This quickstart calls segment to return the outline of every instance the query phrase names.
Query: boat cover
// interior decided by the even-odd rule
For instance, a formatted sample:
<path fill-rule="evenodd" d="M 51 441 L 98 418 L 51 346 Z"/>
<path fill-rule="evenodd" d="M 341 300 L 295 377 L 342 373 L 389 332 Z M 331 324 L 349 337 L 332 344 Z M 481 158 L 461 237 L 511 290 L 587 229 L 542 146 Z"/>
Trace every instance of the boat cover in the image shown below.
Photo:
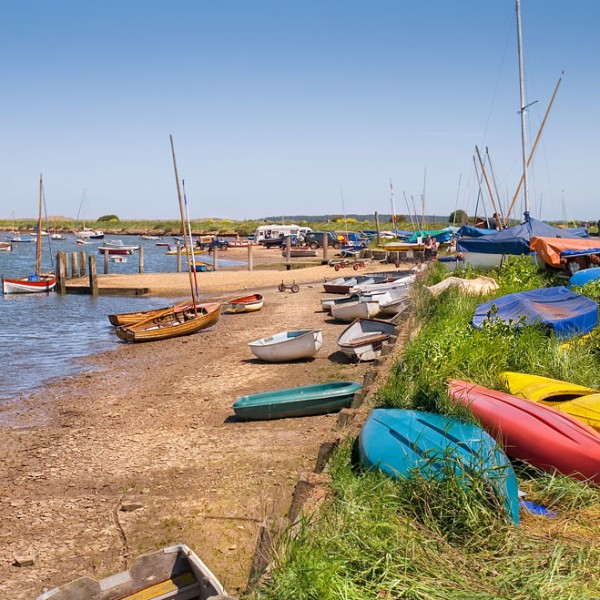
<path fill-rule="evenodd" d="M 419 230 L 415 232 L 409 237 L 404 241 L 409 242 L 418 242 L 420 237 L 423 241 L 427 235 L 429 235 L 436 240 L 441 243 L 449 241 L 452 235 L 452 229 L 448 228 L 438 230 Z"/>
<path fill-rule="evenodd" d="M 458 229 L 457 233 L 458 237 L 466 237 L 475 238 L 485 236 L 492 234 L 497 233 L 497 229 L 485 229 L 469 225 L 463 225 Z"/>
<path fill-rule="evenodd" d="M 495 312 L 493 319 L 498 319 L 506 323 L 518 326 L 541 324 L 553 331 L 556 336 L 563 339 L 567 339 L 587 333 L 598 325 L 598 304 L 588 297 L 577 294 L 564 287 L 560 286 L 510 294 L 482 304 L 477 306 L 472 322 L 476 328 L 480 328 L 490 319 L 490 313 Z"/>
<path fill-rule="evenodd" d="M 459 237 L 456 248 L 460 252 L 467 252 L 493 254 L 503 254 L 519 255 L 531 253 L 530 242 L 532 237 L 579 239 L 582 237 L 566 230 L 557 228 L 532 218 L 525 212 L 525 221 L 521 224 L 486 235 L 474 238 L 470 237 Z"/>
<path fill-rule="evenodd" d="M 435 297 L 450 287 L 457 287 L 462 291 L 468 294 L 485 294 L 500 289 L 497 283 L 493 278 L 482 276 L 472 279 L 465 279 L 451 276 L 432 286 L 425 286 Z"/>
<path fill-rule="evenodd" d="M 573 256 L 600 253 L 600 242 L 596 239 L 568 239 L 552 237 L 545 237 L 533 236 L 530 241 L 530 250 L 538 253 L 545 263 L 554 267 L 561 267 L 560 256 Z"/>

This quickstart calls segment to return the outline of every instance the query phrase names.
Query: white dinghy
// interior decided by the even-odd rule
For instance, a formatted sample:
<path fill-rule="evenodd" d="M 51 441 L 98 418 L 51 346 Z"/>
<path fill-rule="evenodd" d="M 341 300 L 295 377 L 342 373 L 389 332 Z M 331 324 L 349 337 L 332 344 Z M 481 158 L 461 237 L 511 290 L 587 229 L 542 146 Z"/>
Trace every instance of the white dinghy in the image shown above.
<path fill-rule="evenodd" d="M 357 319 L 346 328 L 338 338 L 337 343 L 343 353 L 360 361 L 371 361 L 377 359 L 381 354 L 383 345 L 390 342 L 396 326 L 392 323 L 373 319 Z"/>
<path fill-rule="evenodd" d="M 267 362 L 284 362 L 313 357 L 321 347 L 323 343 L 322 329 L 311 329 L 309 330 L 297 330 L 280 332 L 272 336 L 254 341 L 248 344 L 251 350 L 256 357 Z"/>

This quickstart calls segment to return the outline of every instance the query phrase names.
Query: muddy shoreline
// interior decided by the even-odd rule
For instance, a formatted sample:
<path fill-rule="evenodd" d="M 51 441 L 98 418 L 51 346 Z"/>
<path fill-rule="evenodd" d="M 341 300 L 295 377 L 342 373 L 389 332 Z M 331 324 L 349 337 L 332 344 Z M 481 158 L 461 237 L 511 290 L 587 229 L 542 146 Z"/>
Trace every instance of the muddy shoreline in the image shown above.
<path fill-rule="evenodd" d="M 215 327 L 192 336 L 139 345 L 116 344 L 114 349 L 83 360 L 93 370 L 53 382 L 20 401 L 19 408 L 5 406 L 0 419 L 10 417 L 9 424 L 1 427 L 0 500 L 0 597 L 29 598 L 84 574 L 98 579 L 126 568 L 134 556 L 176 543 L 186 543 L 196 551 L 232 595 L 245 589 L 260 525 L 267 519 L 287 514 L 298 474 L 313 470 L 321 443 L 331 434 L 336 415 L 262 422 L 237 422 L 230 405 L 238 396 L 256 392 L 343 379 L 362 383 L 369 364 L 351 364 L 337 349 L 336 341 L 344 326 L 321 311 L 322 281 L 334 271 L 326 266 L 288 272 L 254 271 L 221 271 L 203 279 L 203 293 L 215 297 L 231 297 L 234 291 L 262 290 L 266 306 L 257 313 L 224 314 Z M 323 329 L 324 346 L 313 360 L 287 364 L 265 364 L 254 358 L 246 343 L 282 330 L 315 327 Z M 132 276 L 157 279 L 177 297 L 182 291 L 172 282 L 188 275 Z M 295 280 L 301 287 L 297 294 L 276 289 L 280 280 Z M 155 288 L 153 294 L 168 295 Z"/>

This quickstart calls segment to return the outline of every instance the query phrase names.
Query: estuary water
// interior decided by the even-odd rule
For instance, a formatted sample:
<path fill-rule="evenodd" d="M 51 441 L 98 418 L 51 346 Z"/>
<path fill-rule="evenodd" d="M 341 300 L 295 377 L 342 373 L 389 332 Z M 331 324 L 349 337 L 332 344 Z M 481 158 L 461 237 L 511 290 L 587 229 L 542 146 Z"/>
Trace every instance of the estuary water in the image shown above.
<path fill-rule="evenodd" d="M 52 378 L 76 374 L 83 368 L 78 358 L 109 349 L 121 344 L 107 318 L 107 314 L 149 309 L 166 305 L 164 298 L 70 295 L 61 296 L 53 292 L 48 293 L 0 295 L 0 403 L 15 399 L 19 394 L 35 390 Z M 60 250 L 68 252 L 84 249 L 88 254 L 96 253 L 98 273 L 103 273 L 104 257 L 96 250 L 103 242 L 112 239 L 122 239 L 125 245 L 143 245 L 145 269 L 146 273 L 176 272 L 177 257 L 165 253 L 168 248 L 156 245 L 156 241 L 140 239 L 136 236 L 109 236 L 92 244 L 78 247 L 74 236 L 68 236 L 65 241 L 51 241 L 51 249 L 44 235 L 43 258 L 43 270 L 54 269 L 50 257 Z M 35 272 L 35 242 L 18 242 L 13 244 L 13 252 L 0 252 L 0 274 L 10 277 L 27 276 Z M 127 263 L 109 263 L 109 273 L 138 273 L 139 259 L 137 252 L 127 257 Z M 220 264 L 234 266 L 220 254 Z M 175 303 L 179 299 L 169 299 L 167 303 Z"/>

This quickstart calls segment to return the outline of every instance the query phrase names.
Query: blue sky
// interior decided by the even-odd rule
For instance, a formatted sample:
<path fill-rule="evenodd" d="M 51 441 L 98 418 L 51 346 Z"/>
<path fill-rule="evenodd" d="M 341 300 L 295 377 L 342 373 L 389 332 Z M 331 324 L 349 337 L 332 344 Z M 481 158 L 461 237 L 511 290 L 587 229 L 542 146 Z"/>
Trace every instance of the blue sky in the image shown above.
<path fill-rule="evenodd" d="M 0 105 L 0 218 L 36 214 L 39 172 L 43 173 L 48 214 L 75 217 L 85 188 L 87 219 L 113 213 L 124 219 L 179 218 L 169 138 L 172 133 L 192 218 L 254 219 L 269 215 L 334 214 L 347 213 L 391 212 L 389 181 L 393 179 L 396 213 L 406 213 L 404 194 L 420 213 L 423 191 L 426 213 L 446 215 L 458 207 L 473 215 L 478 192 L 472 159 L 476 145 L 490 156 L 501 203 L 513 197 L 521 172 L 521 153 L 515 4 L 513 0 L 301 0 L 207 0 L 68 2 L 4 0 L 0 5 L 0 64 L 3 84 Z M 600 102 L 599 1 L 522 0 L 526 91 L 531 145 L 562 71 L 564 76 L 530 170 L 531 209 L 536 218 L 600 219 Z M 493 212 L 486 192 L 484 211 Z M 515 215 L 523 209 L 519 198 Z"/>

